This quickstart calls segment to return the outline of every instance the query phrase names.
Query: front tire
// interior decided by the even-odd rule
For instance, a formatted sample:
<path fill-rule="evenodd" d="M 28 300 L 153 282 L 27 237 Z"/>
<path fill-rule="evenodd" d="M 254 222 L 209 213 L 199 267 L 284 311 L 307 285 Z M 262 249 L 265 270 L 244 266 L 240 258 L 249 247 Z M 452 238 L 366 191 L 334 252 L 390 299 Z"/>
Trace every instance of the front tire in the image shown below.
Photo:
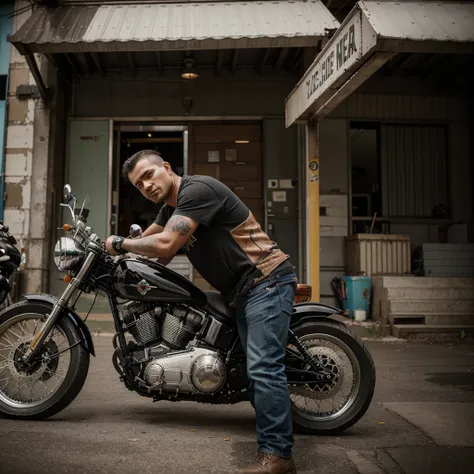
<path fill-rule="evenodd" d="M 289 388 L 292 401 L 292 412 L 295 431 L 308 434 L 337 434 L 347 429 L 353 425 L 365 414 L 372 400 L 376 379 L 374 362 L 366 346 L 358 335 L 354 333 L 343 324 L 333 320 L 314 320 L 304 321 L 292 329 L 313 356 L 317 356 L 324 366 L 338 375 L 331 384 L 322 384 L 312 387 L 308 385 Z M 331 411 L 330 395 L 336 396 L 339 392 L 343 393 L 343 383 L 348 379 L 350 391 L 341 403 L 341 408 Z M 308 402 L 302 407 L 301 399 L 310 401 L 316 408 L 308 408 Z"/>
<path fill-rule="evenodd" d="M 0 414 L 10 418 L 38 420 L 48 418 L 66 408 L 76 397 L 82 388 L 88 373 L 90 355 L 80 342 L 81 338 L 74 325 L 67 318 L 59 318 L 43 346 L 42 351 L 48 356 L 54 355 L 50 361 L 39 361 L 30 374 L 23 371 L 14 363 L 26 345 L 33 339 L 35 332 L 52 309 L 51 305 L 37 303 L 21 302 L 11 306 L 0 314 Z M 57 383 L 56 389 L 50 393 L 43 393 L 43 399 L 40 392 L 48 392 L 48 385 L 53 385 L 53 381 Z M 60 363 L 68 361 L 67 368 L 61 367 L 64 372 L 60 372 Z M 63 350 L 74 345 L 71 349 L 59 354 Z"/>

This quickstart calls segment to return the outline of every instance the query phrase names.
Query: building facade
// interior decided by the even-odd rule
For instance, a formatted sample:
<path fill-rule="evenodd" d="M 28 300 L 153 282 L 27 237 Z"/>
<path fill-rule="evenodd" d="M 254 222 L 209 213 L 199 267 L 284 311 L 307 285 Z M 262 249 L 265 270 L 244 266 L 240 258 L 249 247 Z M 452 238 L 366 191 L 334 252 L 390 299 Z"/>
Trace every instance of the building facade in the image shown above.
<path fill-rule="evenodd" d="M 9 119 L 6 148 L 6 182 L 16 193 L 6 193 L 5 219 L 27 251 L 25 291 L 60 291 L 62 281 L 53 266 L 51 253 L 62 218 L 59 206 L 62 185 L 68 181 L 80 200 L 87 193 L 91 199 L 91 223 L 101 236 L 125 232 L 133 221 L 147 226 L 156 212 L 119 178 L 122 160 L 138 149 L 157 148 L 179 173 L 208 174 L 223 180 L 243 199 L 268 232 L 293 259 L 300 281 L 313 284 L 314 298 L 336 305 L 331 280 L 347 273 L 346 237 L 366 232 L 409 235 L 411 255 L 426 243 L 436 243 L 445 228 L 448 242 L 473 243 L 472 86 L 474 26 L 472 10 L 443 7 L 446 23 L 467 33 L 456 41 L 448 35 L 429 42 L 417 37 L 392 2 L 302 1 L 217 2 L 207 3 L 61 1 L 45 0 L 34 3 L 16 1 L 13 23 L 9 100 L 26 112 L 17 120 Z M 178 256 L 174 267 L 205 287 L 184 257 Z M 433 2 L 423 2 L 419 11 L 429 17 Z M 385 31 L 388 18 L 399 18 L 392 25 L 397 31 Z M 440 35 L 434 24 L 419 27 Z M 363 30 L 372 34 L 362 41 Z"/>
<path fill-rule="evenodd" d="M 308 211 L 312 216 L 319 215 L 320 242 L 310 250 L 310 262 L 321 260 L 315 271 L 321 279 L 321 297 L 335 300 L 331 280 L 348 272 L 347 236 L 366 233 L 403 235 L 409 238 L 409 272 L 448 276 L 474 276 L 473 243 L 473 170 L 472 113 L 468 105 L 472 102 L 472 76 L 474 56 L 474 5 L 454 2 L 377 2 L 363 1 L 356 4 L 290 95 L 286 104 L 287 125 L 308 122 L 308 161 L 319 159 L 318 180 L 308 183 L 310 197 L 312 186 L 317 185 L 319 202 Z M 433 243 L 454 244 L 451 261 L 438 260 L 432 269 L 424 259 L 425 268 L 416 268 Z M 403 258 L 396 252 L 384 255 L 374 248 L 371 257 L 380 263 L 380 270 L 389 265 L 382 260 Z"/>
<path fill-rule="evenodd" d="M 8 219 L 26 251 L 25 291 L 60 291 L 64 283 L 52 264 L 51 252 L 63 217 L 59 204 L 62 186 L 68 181 L 80 201 L 88 193 L 91 211 L 89 222 L 102 238 L 112 233 L 126 234 L 132 222 L 148 226 L 158 210 L 120 178 L 120 166 L 126 158 L 140 149 L 151 148 L 160 151 L 178 173 L 206 174 L 220 179 L 242 198 L 268 232 L 290 256 L 303 280 L 305 261 L 302 229 L 305 194 L 302 158 L 304 151 L 300 127 L 284 128 L 284 100 L 339 23 L 320 0 L 305 2 L 101 2 L 58 1 L 16 2 L 11 68 L 30 69 L 31 75 L 18 78 L 12 86 L 11 99 L 19 86 L 24 93 L 18 100 L 31 114 L 22 122 L 10 126 L 7 159 L 15 163 L 20 154 L 30 161 L 22 176 L 7 176 L 10 181 L 21 180 L 22 202 L 6 200 Z M 171 265 L 206 288 L 206 284 L 191 268 L 184 256 L 178 255 Z"/>

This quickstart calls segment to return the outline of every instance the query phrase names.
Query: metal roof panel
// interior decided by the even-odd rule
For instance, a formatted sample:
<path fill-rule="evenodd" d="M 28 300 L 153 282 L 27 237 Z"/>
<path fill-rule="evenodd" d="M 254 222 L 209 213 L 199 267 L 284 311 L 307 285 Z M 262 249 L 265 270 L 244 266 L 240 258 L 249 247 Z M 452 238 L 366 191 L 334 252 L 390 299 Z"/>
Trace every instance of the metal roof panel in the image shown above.
<path fill-rule="evenodd" d="M 474 41 L 474 4 L 465 2 L 403 1 L 377 1 L 363 0 L 358 3 L 371 25 L 381 38 L 396 38 L 420 41 L 428 40 L 465 42 Z"/>
<path fill-rule="evenodd" d="M 118 51 L 119 43 L 135 44 L 137 50 L 150 49 L 171 49 L 182 46 L 190 47 L 182 41 L 202 41 L 207 46 L 220 47 L 209 40 L 248 40 L 239 42 L 240 47 L 258 47 L 261 38 L 292 39 L 300 39 L 311 38 L 314 44 L 315 39 L 325 37 L 328 29 L 335 29 L 340 25 L 320 0 L 303 1 L 299 0 L 274 1 L 209 3 L 142 4 L 89 6 L 61 6 L 53 8 L 38 8 L 22 28 L 9 39 L 13 44 L 35 45 L 34 51 L 47 51 L 47 45 L 62 45 L 62 50 L 76 51 L 73 45 L 81 45 L 80 50 L 99 50 L 107 51 L 107 44 L 111 45 L 110 50 Z M 292 45 L 289 41 L 267 43 L 267 46 Z M 179 46 L 171 44 L 179 41 Z M 227 41 L 225 45 L 233 45 Z"/>

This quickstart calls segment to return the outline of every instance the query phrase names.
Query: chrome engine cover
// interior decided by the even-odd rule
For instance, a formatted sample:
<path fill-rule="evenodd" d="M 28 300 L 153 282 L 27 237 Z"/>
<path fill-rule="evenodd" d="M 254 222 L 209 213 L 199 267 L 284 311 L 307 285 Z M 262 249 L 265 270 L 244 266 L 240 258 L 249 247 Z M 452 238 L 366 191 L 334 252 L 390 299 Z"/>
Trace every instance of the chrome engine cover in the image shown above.
<path fill-rule="evenodd" d="M 186 393 L 214 393 L 220 390 L 226 381 L 227 374 L 224 362 L 216 351 L 200 348 L 193 348 L 189 350 L 171 353 L 154 359 L 148 363 L 144 371 L 144 376 L 147 383 L 152 386 L 152 390 L 178 391 Z"/>

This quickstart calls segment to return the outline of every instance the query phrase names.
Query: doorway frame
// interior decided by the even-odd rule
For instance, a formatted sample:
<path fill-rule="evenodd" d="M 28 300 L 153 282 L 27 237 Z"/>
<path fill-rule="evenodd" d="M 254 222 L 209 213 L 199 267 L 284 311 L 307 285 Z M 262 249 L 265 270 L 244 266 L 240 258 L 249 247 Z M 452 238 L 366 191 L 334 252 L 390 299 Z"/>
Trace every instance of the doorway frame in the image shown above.
<path fill-rule="evenodd" d="M 111 220 L 112 216 L 113 193 L 114 185 L 119 189 L 120 171 L 120 166 L 117 166 L 116 172 L 114 177 L 114 168 L 115 160 L 119 159 L 120 141 L 122 132 L 183 132 L 183 173 L 188 174 L 189 154 L 189 125 L 156 125 L 148 124 L 144 125 L 134 124 L 130 124 L 131 120 L 124 121 L 112 120 L 111 121 L 111 131 L 109 137 L 109 155 L 108 178 L 108 210 L 107 221 L 110 236 L 117 230 L 112 228 Z M 117 132 L 117 143 L 114 151 L 113 140 L 114 140 L 113 133 L 115 129 Z M 117 198 L 116 209 L 116 215 L 118 216 L 120 211 L 119 206 L 119 201 Z M 119 222 L 116 218 L 115 222 Z"/>

